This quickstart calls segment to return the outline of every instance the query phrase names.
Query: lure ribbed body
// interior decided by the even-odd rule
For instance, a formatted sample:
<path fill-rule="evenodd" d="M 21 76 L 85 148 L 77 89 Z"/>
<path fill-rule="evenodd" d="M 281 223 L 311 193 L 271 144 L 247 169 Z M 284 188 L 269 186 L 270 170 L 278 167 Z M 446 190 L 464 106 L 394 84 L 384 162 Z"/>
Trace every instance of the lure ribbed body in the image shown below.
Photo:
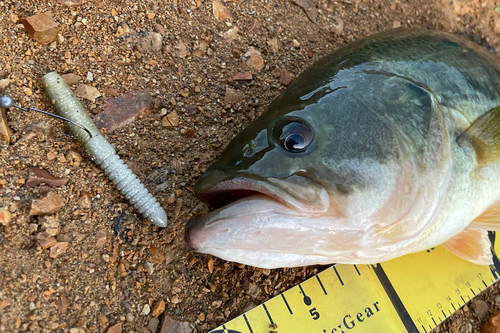
<path fill-rule="evenodd" d="M 69 119 L 83 126 L 89 130 L 92 135 L 90 138 L 86 131 L 70 123 L 66 123 L 71 132 L 84 147 L 92 158 L 94 162 L 100 166 L 129 202 L 145 217 L 157 226 L 165 227 L 167 223 L 167 217 L 165 212 L 157 201 L 147 190 L 136 176 L 120 158 L 111 145 L 100 133 L 98 129 L 70 88 L 56 72 L 51 72 L 42 77 L 42 81 L 45 87 L 47 93 L 59 115 Z"/>

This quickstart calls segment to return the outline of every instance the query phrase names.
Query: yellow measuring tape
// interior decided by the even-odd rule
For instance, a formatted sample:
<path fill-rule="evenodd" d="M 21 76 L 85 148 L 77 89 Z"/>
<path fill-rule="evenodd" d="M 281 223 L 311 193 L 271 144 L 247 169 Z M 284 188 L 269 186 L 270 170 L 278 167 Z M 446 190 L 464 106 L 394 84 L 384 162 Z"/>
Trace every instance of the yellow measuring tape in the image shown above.
<path fill-rule="evenodd" d="M 376 265 L 335 265 L 236 318 L 212 331 L 210 333 L 303 333 L 392 332 L 427 333 L 480 292 L 500 278 L 500 263 L 496 255 L 500 248 L 500 240 L 495 243 L 495 233 L 490 233 L 494 263 L 490 266 L 479 266 L 459 258 L 441 247 L 409 255 Z"/>

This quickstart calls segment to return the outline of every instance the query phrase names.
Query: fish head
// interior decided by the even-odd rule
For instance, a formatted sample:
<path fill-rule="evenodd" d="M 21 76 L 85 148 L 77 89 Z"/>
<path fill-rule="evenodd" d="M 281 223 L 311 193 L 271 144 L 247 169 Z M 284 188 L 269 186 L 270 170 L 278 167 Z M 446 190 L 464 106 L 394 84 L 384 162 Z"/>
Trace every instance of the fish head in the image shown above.
<path fill-rule="evenodd" d="M 353 71 L 346 73 L 338 72 L 330 79 L 312 87 L 305 83 L 298 82 L 272 103 L 266 112 L 234 138 L 215 163 L 210 166 L 195 185 L 196 196 L 216 210 L 205 216 L 192 218 L 187 224 L 185 239 L 190 248 L 228 260 L 260 267 L 287 267 L 338 262 L 375 262 L 394 250 L 387 247 L 415 235 L 410 227 L 398 225 L 397 220 L 413 206 L 418 190 L 415 186 L 415 162 L 408 151 L 418 148 L 404 142 L 400 129 L 387 116 L 387 109 L 408 107 L 407 114 L 422 114 L 421 109 L 430 107 L 429 94 L 402 79 Z M 368 85 L 371 89 L 366 99 L 359 91 Z M 384 99 L 387 90 L 402 98 Z M 429 121 L 423 116 L 413 123 Z"/>

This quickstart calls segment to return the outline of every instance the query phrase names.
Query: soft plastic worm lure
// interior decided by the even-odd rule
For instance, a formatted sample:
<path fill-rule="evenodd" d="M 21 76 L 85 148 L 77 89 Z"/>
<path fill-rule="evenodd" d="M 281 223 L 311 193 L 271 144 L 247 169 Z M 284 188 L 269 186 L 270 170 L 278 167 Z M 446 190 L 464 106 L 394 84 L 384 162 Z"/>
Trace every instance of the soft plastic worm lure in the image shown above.
<path fill-rule="evenodd" d="M 147 190 L 137 177 L 119 157 L 112 146 L 101 134 L 91 118 L 89 116 L 84 108 L 72 91 L 59 74 L 55 72 L 51 72 L 42 77 L 42 81 L 44 85 L 46 92 L 53 103 L 56 110 L 60 116 L 71 120 L 65 123 L 74 136 L 85 148 L 93 160 L 100 166 L 129 202 L 145 217 L 157 226 L 166 227 L 167 223 L 167 217 L 165 212 L 158 202 Z"/>

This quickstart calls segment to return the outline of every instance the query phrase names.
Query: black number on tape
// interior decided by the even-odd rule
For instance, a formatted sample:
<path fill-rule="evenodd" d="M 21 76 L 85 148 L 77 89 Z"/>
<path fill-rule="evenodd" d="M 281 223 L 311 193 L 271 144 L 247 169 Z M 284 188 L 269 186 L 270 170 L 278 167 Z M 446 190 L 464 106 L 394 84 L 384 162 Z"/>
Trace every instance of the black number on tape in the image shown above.
<path fill-rule="evenodd" d="M 311 315 L 313 320 L 317 320 L 320 316 L 319 312 L 315 309 L 317 308 L 311 308 L 309 311 Z"/>

